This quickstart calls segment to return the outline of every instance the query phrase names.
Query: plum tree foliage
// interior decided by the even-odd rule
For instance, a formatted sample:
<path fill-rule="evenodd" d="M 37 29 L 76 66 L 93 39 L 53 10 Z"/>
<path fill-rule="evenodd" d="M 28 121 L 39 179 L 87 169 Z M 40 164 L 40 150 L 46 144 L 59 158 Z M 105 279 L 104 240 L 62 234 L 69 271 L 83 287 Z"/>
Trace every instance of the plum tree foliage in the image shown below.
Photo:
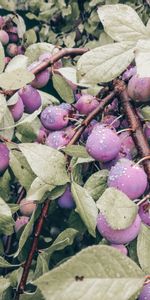
<path fill-rule="evenodd" d="M 148 255 L 149 241 L 146 234 L 149 230 L 150 220 L 149 186 L 150 174 L 149 154 L 150 128 L 150 68 L 149 1 L 128 1 L 128 5 L 121 3 L 125 1 L 76 1 L 72 0 L 54 1 L 0 1 L 0 268 L 0 299 L 7 300 L 36 299 L 43 300 L 63 298 L 65 300 L 85 299 L 100 299 L 105 295 L 105 299 L 128 300 L 135 299 L 148 300 L 150 295 L 149 282 L 144 283 L 146 270 L 150 272 Z M 146 248 L 141 254 L 139 248 L 142 243 Z"/>

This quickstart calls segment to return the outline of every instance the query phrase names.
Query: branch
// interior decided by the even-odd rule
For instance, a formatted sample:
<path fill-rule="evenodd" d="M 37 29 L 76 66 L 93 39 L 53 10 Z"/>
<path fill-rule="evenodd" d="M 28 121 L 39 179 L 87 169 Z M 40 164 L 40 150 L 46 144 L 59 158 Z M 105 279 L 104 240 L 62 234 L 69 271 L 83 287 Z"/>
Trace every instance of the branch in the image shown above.
<path fill-rule="evenodd" d="M 42 62 L 37 66 L 30 71 L 34 74 L 36 74 L 42 71 L 59 60 L 60 59 L 66 56 L 76 56 L 81 55 L 85 53 L 90 50 L 87 48 L 67 48 L 60 50 L 58 53 L 54 54 L 51 58 L 46 60 Z"/>
<path fill-rule="evenodd" d="M 47 216 L 49 206 L 50 202 L 50 199 L 47 199 L 44 204 L 40 215 L 38 219 L 38 221 L 35 228 L 34 234 L 33 243 L 30 250 L 26 261 L 24 265 L 23 270 L 22 276 L 20 282 L 20 283 L 16 292 L 16 295 L 15 300 L 19 300 L 20 296 L 24 291 L 27 279 L 32 261 L 35 251 L 36 251 L 39 238 L 42 228 L 44 220 Z"/>
<path fill-rule="evenodd" d="M 72 145 L 76 143 L 79 139 L 81 135 L 85 129 L 90 123 L 99 113 L 103 112 L 103 111 L 105 107 L 106 106 L 112 102 L 112 100 L 116 93 L 116 91 L 112 91 L 110 94 L 101 100 L 97 108 L 94 109 L 83 121 L 80 128 L 78 129 L 68 144 L 68 145 Z"/>
<path fill-rule="evenodd" d="M 129 96 L 128 96 L 126 88 L 124 86 L 124 90 L 120 93 L 120 97 L 124 110 L 125 114 L 132 129 L 132 131 L 131 133 L 136 146 L 139 154 L 141 158 L 143 158 L 150 155 L 150 147 L 146 138 L 143 132 L 142 126 L 139 118 L 135 110 L 130 102 Z M 147 173 L 148 179 L 150 182 L 150 160 L 144 160 L 143 163 L 144 168 L 146 173 Z"/>

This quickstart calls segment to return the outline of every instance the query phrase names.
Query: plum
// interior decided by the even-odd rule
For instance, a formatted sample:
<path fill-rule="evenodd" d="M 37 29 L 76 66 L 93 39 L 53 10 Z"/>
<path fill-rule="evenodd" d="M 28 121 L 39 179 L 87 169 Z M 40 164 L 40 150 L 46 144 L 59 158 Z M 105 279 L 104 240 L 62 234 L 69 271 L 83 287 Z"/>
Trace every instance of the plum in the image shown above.
<path fill-rule="evenodd" d="M 101 213 L 99 213 L 97 220 L 97 228 L 100 234 L 106 239 L 110 242 L 114 244 L 125 244 L 130 242 L 136 238 L 140 230 L 141 224 L 141 220 L 138 214 L 137 215 L 134 221 L 128 228 L 122 229 L 112 229 L 111 227 L 106 220 L 105 216 Z"/>
<path fill-rule="evenodd" d="M 20 217 L 19 216 L 15 222 L 15 231 L 16 233 L 25 225 L 29 222 L 29 217 L 23 216 Z"/>
<path fill-rule="evenodd" d="M 94 159 L 99 160 L 103 162 L 106 162 L 111 160 L 115 158 L 118 154 L 121 148 L 121 143 L 119 138 L 116 133 L 109 128 L 104 126 L 104 125 L 99 124 L 94 127 L 91 134 L 89 136 L 86 143 L 86 149 L 87 151 Z M 112 146 L 113 144 L 113 148 Z"/>
<path fill-rule="evenodd" d="M 135 75 L 129 80 L 128 87 L 128 94 L 131 99 L 137 102 L 145 102 L 150 101 L 150 79 L 149 77 L 145 77 L 141 78 L 137 76 L 139 75 Z"/>
<path fill-rule="evenodd" d="M 70 188 L 70 186 L 68 185 L 64 193 L 58 200 L 58 205 L 62 208 L 64 208 L 71 209 L 75 207 L 75 203 L 72 196 Z"/>
<path fill-rule="evenodd" d="M 96 108 L 99 104 L 99 103 L 94 96 L 86 94 L 87 95 L 82 95 L 77 101 L 75 105 L 76 109 L 80 112 L 79 113 L 87 115 Z"/>
<path fill-rule="evenodd" d="M 115 97 L 111 104 L 108 105 L 104 110 L 104 112 L 108 114 L 108 113 L 111 114 L 115 112 L 115 114 L 118 110 L 118 99 L 116 98 Z"/>
<path fill-rule="evenodd" d="M 143 223 L 144 223 L 149 226 L 150 226 L 150 204 L 148 203 L 144 203 L 140 205 L 139 210 L 139 215 Z"/>
<path fill-rule="evenodd" d="M 19 45 L 21 46 L 18 46 L 18 53 L 16 54 L 21 55 L 19 54 L 23 55 L 25 52 L 25 47 L 23 45 Z"/>
<path fill-rule="evenodd" d="M 15 122 L 16 122 L 22 117 L 24 110 L 24 105 L 22 100 L 20 96 L 19 95 L 18 100 L 14 105 L 9 106 L 9 110 L 10 110 Z"/>
<path fill-rule="evenodd" d="M 48 69 L 44 69 L 46 70 L 42 71 L 36 75 L 34 79 L 31 83 L 31 85 L 35 88 L 41 88 L 45 86 L 48 82 L 50 78 L 50 73 Z"/>
<path fill-rule="evenodd" d="M 32 201 L 28 201 L 27 199 L 22 199 L 20 203 L 20 211 L 23 216 L 25 216 L 29 217 L 33 212 L 33 210 L 34 212 L 36 208 L 36 204 Z"/>
<path fill-rule="evenodd" d="M 11 60 L 11 58 L 9 57 L 5 57 L 4 60 L 6 66 Z"/>
<path fill-rule="evenodd" d="M 68 122 L 69 122 L 68 118 L 68 114 L 66 110 L 59 106 L 55 106 L 49 105 L 51 106 L 46 107 L 41 114 L 41 117 L 40 117 L 42 124 L 46 129 L 53 130 L 58 130 L 62 129 L 67 126 Z"/>
<path fill-rule="evenodd" d="M 69 126 L 69 129 L 68 126 L 65 130 L 53 131 L 55 132 L 50 132 L 45 142 L 45 144 L 56 149 L 58 149 L 59 148 L 67 145 L 74 134 L 75 133 L 74 128 L 71 127 L 73 126 Z"/>
<path fill-rule="evenodd" d="M 127 154 L 123 156 L 131 159 L 137 155 L 137 150 L 135 146 L 135 144 L 130 134 L 126 131 L 127 132 L 123 132 L 119 134 L 119 137 L 121 141 L 121 149 L 122 153 Z"/>
<path fill-rule="evenodd" d="M 142 290 L 139 296 L 138 300 L 150 300 L 150 283 L 148 283 L 144 285 Z"/>
<path fill-rule="evenodd" d="M 16 44 L 12 43 L 8 44 L 8 45 L 6 49 L 7 55 L 11 57 L 13 57 L 17 55 L 18 53 L 18 46 Z"/>
<path fill-rule="evenodd" d="M 19 90 L 19 95 L 21 98 L 23 102 L 24 106 L 24 110 L 25 112 L 30 114 L 32 113 L 40 107 L 42 103 L 41 98 L 41 97 L 38 91 L 30 85 L 26 85 L 26 86 Z"/>
<path fill-rule="evenodd" d="M 0 32 L 0 41 L 4 46 L 8 44 L 9 40 L 9 36 L 8 36 L 7 32 L 1 29 Z"/>
<path fill-rule="evenodd" d="M 36 142 L 43 144 L 45 144 L 46 139 L 49 133 L 49 131 L 42 126 L 41 126 L 38 133 L 36 140 Z"/>
<path fill-rule="evenodd" d="M 110 244 L 111 247 L 115 248 L 122 253 L 126 255 L 127 255 L 127 248 L 122 244 Z"/>
<path fill-rule="evenodd" d="M 93 119 L 90 123 L 85 129 L 82 135 L 84 140 L 87 140 L 88 136 L 90 135 L 92 131 L 96 124 L 97 126 L 98 122 L 97 121 Z"/>
<path fill-rule="evenodd" d="M 130 66 L 130 68 L 129 68 L 124 72 L 122 76 L 122 80 L 127 81 L 134 75 L 136 75 L 137 69 L 135 66 Z"/>
<path fill-rule="evenodd" d="M 17 42 L 19 38 L 18 35 L 18 30 L 16 26 L 13 26 L 8 32 L 9 37 L 9 41 L 15 43 Z"/>
<path fill-rule="evenodd" d="M 144 192 L 146 189 L 148 183 L 147 178 L 147 176 L 145 172 L 140 166 L 136 164 L 132 161 L 128 159 L 120 159 L 111 169 L 109 173 L 108 180 L 108 185 L 109 187 L 113 187 L 118 189 L 125 193 L 130 199 L 136 199 L 140 197 Z"/>
<path fill-rule="evenodd" d="M 4 171 L 8 168 L 9 164 L 9 150 L 5 144 L 4 143 L 0 143 L 0 175 L 3 174 Z"/>

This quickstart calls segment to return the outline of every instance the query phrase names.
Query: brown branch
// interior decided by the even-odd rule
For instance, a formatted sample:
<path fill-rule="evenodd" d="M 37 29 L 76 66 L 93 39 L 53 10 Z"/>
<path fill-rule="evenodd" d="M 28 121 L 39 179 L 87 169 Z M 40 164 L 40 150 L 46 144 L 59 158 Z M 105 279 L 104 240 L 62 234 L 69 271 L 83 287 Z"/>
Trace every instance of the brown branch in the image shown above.
<path fill-rule="evenodd" d="M 36 74 L 42 71 L 59 60 L 60 59 L 67 56 L 76 56 L 81 55 L 85 53 L 90 50 L 87 48 L 67 48 L 60 50 L 58 53 L 54 54 L 51 58 L 46 60 L 42 62 L 37 66 L 30 71 L 34 74 Z"/>
<path fill-rule="evenodd" d="M 33 243 L 30 250 L 26 261 L 24 265 L 23 270 L 22 276 L 20 282 L 20 283 L 16 292 L 15 300 L 19 300 L 20 296 L 24 291 L 26 283 L 33 257 L 37 248 L 38 242 L 42 228 L 44 220 L 47 216 L 49 206 L 50 202 L 50 199 L 47 199 L 44 204 L 40 215 L 37 222 L 34 233 Z"/>
<path fill-rule="evenodd" d="M 90 123 L 99 113 L 103 112 L 103 111 L 105 107 L 106 106 L 112 102 L 112 100 L 116 93 L 116 91 L 112 91 L 111 93 L 110 91 L 110 94 L 100 101 L 100 102 L 97 108 L 94 109 L 83 121 L 80 128 L 77 130 L 73 137 L 68 144 L 68 145 L 72 145 L 76 143 L 79 139 L 81 135 L 85 129 Z"/>
<path fill-rule="evenodd" d="M 132 133 L 131 133 L 136 146 L 139 154 L 141 158 L 143 158 L 150 155 L 150 147 L 146 138 L 143 132 L 142 126 L 139 118 L 137 114 L 130 101 L 126 88 L 124 86 L 124 90 L 120 93 L 120 97 L 124 110 L 125 114 L 127 117 L 129 124 L 130 125 L 132 129 Z M 146 173 L 147 173 L 148 179 L 150 182 L 150 160 L 144 160 L 143 163 L 144 168 Z"/>

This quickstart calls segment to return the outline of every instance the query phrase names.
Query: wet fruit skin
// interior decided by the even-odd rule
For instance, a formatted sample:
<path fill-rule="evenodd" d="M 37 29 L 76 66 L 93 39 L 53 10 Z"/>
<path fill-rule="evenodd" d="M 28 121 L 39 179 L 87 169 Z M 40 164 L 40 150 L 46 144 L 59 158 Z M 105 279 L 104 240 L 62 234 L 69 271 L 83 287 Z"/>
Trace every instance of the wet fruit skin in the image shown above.
<path fill-rule="evenodd" d="M 9 164 L 9 151 L 7 147 L 4 143 L 0 143 L 0 175 L 3 174 L 4 171 L 8 168 Z"/>
<path fill-rule="evenodd" d="M 119 230 L 115 229 L 115 230 L 110 227 L 105 218 L 101 213 L 99 213 L 97 221 L 97 228 L 100 234 L 110 242 L 114 244 L 125 244 L 130 242 L 135 239 L 139 232 L 141 225 L 141 220 L 139 216 L 140 215 L 137 215 L 134 221 L 128 228 Z"/>
<path fill-rule="evenodd" d="M 79 113 L 87 115 L 96 108 L 99 104 L 99 103 L 94 96 L 93 96 L 86 94 L 87 95 L 82 95 L 77 101 L 75 105 L 76 109 L 80 112 Z"/>
<path fill-rule="evenodd" d="M 118 189 L 125 193 L 130 199 L 136 199 L 140 197 L 144 192 L 146 189 L 148 183 L 147 178 L 147 176 L 145 172 L 139 165 L 135 165 L 134 162 L 127 159 L 120 159 L 111 169 L 109 173 L 108 182 L 108 187 L 113 187 Z"/>
<path fill-rule="evenodd" d="M 27 200 L 28 199 L 22 199 L 20 203 L 20 211 L 23 216 L 27 216 L 27 217 L 31 216 L 31 215 L 36 208 L 36 204 L 32 202 Z"/>
<path fill-rule="evenodd" d="M 40 107 L 42 102 L 41 99 L 41 97 L 38 91 L 30 85 L 27 85 L 20 90 L 19 91 L 19 95 L 21 98 L 23 102 L 24 106 L 24 110 L 25 112 L 30 114 L 32 113 Z"/>
<path fill-rule="evenodd" d="M 68 144 L 75 132 L 73 128 L 69 128 L 70 126 L 68 127 L 63 130 L 56 131 L 52 132 L 50 132 L 45 142 L 45 144 L 53 148 L 57 149 L 61 147 L 66 146 Z"/>
<path fill-rule="evenodd" d="M 67 126 L 69 120 L 68 119 L 68 114 L 66 110 L 58 106 L 53 106 L 51 105 L 46 108 L 45 108 L 41 114 L 41 122 L 44 127 L 49 130 L 58 130 L 62 129 Z"/>
<path fill-rule="evenodd" d="M 18 101 L 13 105 L 9 106 L 9 110 L 10 110 L 15 122 L 16 122 L 22 117 L 24 110 L 24 105 L 22 100 L 20 96 L 19 95 Z"/>
<path fill-rule="evenodd" d="M 0 30 L 0 41 L 4 46 L 8 44 L 9 40 L 9 37 L 6 31 L 2 30 Z"/>
<path fill-rule="evenodd" d="M 50 78 L 50 73 L 48 69 L 45 70 L 41 72 L 36 75 L 34 80 L 32 81 L 31 85 L 35 88 L 41 88 L 45 86 L 48 82 Z"/>
<path fill-rule="evenodd" d="M 109 128 L 102 125 L 96 125 L 93 129 L 91 134 L 89 136 L 86 143 L 86 149 L 89 154 L 95 159 L 100 161 L 105 162 L 109 161 L 115 158 L 118 154 L 121 148 L 121 143 L 119 138 L 116 133 Z M 113 144 L 113 148 L 112 146 Z"/>
<path fill-rule="evenodd" d="M 134 75 L 130 80 L 128 84 L 128 94 L 130 98 L 137 102 L 145 102 L 150 101 L 150 77 L 140 78 L 136 75 Z"/>
<path fill-rule="evenodd" d="M 138 300 L 150 300 L 150 283 L 149 283 L 145 285 L 144 286 L 139 296 Z"/>
<path fill-rule="evenodd" d="M 68 185 L 64 193 L 58 200 L 58 205 L 62 208 L 71 209 L 75 207 L 75 203 L 72 196 L 70 188 L 70 186 Z"/>

